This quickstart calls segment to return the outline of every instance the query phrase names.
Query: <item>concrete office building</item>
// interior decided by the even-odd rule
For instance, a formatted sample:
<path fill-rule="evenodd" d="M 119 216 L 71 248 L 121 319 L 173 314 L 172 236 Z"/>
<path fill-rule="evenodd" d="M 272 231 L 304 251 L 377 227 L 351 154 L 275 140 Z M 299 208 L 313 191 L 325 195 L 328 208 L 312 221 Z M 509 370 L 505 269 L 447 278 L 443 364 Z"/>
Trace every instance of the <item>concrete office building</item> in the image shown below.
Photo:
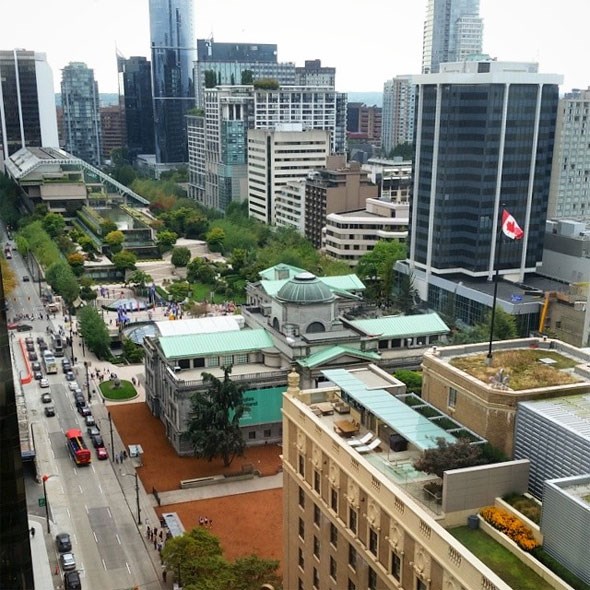
<path fill-rule="evenodd" d="M 205 81 L 206 72 L 211 72 L 215 76 L 216 86 L 229 85 L 242 85 L 260 79 L 276 79 L 280 85 L 295 85 L 295 64 L 291 62 L 278 63 L 277 44 L 245 43 L 230 43 L 216 42 L 212 39 L 197 39 L 197 61 L 195 65 L 196 96 L 198 106 L 204 107 L 206 86 Z M 251 80 L 247 82 L 243 79 L 244 75 L 251 76 Z"/>
<path fill-rule="evenodd" d="M 479 15 L 479 0 L 428 0 L 427 12 L 424 25 L 422 73 L 439 73 L 440 63 L 462 61 L 471 55 L 482 54 L 483 22 Z"/>
<path fill-rule="evenodd" d="M 278 188 L 275 193 L 275 222 L 277 226 L 288 227 L 294 227 L 300 234 L 304 235 L 305 229 L 305 194 L 306 180 L 302 179 L 288 182 L 284 185 Z M 309 173 L 314 175 L 314 172 Z"/>
<path fill-rule="evenodd" d="M 379 145 L 381 141 L 382 127 L 382 108 L 375 106 L 367 106 L 366 104 L 357 102 L 349 102 L 347 106 L 347 139 L 362 140 Z"/>
<path fill-rule="evenodd" d="M 193 199 L 212 208 L 212 204 L 207 204 L 205 198 L 205 119 L 204 115 L 187 115 L 186 119 L 187 123 L 188 163 L 188 194 L 189 198 Z"/>
<path fill-rule="evenodd" d="M 195 105 L 195 91 L 193 79 L 193 64 L 196 58 L 195 38 L 193 30 L 193 21 L 194 11 L 193 0 L 149 0 L 152 78 L 152 86 L 154 106 L 155 146 L 156 163 L 161 164 L 176 164 L 188 162 L 185 114 Z"/>
<path fill-rule="evenodd" d="M 403 143 L 413 143 L 415 102 L 415 87 L 410 76 L 398 76 L 385 82 L 383 92 L 382 122 L 381 143 L 383 153 L 387 155 L 393 149 Z"/>
<path fill-rule="evenodd" d="M 249 216 L 269 224 L 276 224 L 276 194 L 279 189 L 291 181 L 304 178 L 313 170 L 325 167 L 330 151 L 330 134 L 328 130 L 316 129 L 304 130 L 302 124 L 278 125 L 274 130 L 257 129 L 248 131 L 248 206 Z"/>
<path fill-rule="evenodd" d="M 526 462 L 503 463 L 491 466 L 446 472 L 443 490 L 455 490 L 438 502 L 426 502 L 423 487 L 429 476 L 413 469 L 412 462 L 440 436 L 453 443 L 454 437 L 404 404 L 398 382 L 376 366 L 356 370 L 329 369 L 323 371 L 325 381 L 316 389 L 300 387 L 298 374 L 293 371 L 288 375 L 288 388 L 283 397 L 283 517 L 284 543 L 283 562 L 284 586 L 291 589 L 328 588 L 367 590 L 455 590 L 464 589 L 509 590 L 510 586 L 502 580 L 450 534 L 445 527 L 465 523 L 467 516 L 510 490 L 526 490 Z M 352 447 L 350 436 L 355 431 L 373 442 Z"/>
<path fill-rule="evenodd" d="M 124 110 L 124 115 L 127 147 L 131 158 L 135 158 L 139 154 L 155 154 L 154 132 L 154 110 L 152 93 L 151 70 L 151 64 L 145 57 L 133 56 L 127 59 L 118 55 L 117 59 L 119 76 L 119 98 Z"/>
<path fill-rule="evenodd" d="M 15 49 L 11 51 L 0 51 L 0 137 L 1 155 L 5 159 L 23 147 L 59 147 L 53 79 L 53 75 L 44 53 Z"/>
<path fill-rule="evenodd" d="M 383 240 L 398 240 L 405 243 L 408 235 L 408 214 L 409 208 L 407 204 L 397 204 L 386 200 L 369 198 L 366 202 L 366 208 L 362 210 L 328 214 L 322 233 L 322 251 L 332 258 L 343 261 L 353 267 L 357 265 L 361 257 L 373 250 L 377 242 Z"/>
<path fill-rule="evenodd" d="M 587 123 L 590 110 L 590 88 L 585 90 L 574 90 L 559 100 L 555 137 L 548 210 L 548 217 L 552 219 L 563 219 L 590 220 L 590 146 L 587 133 Z"/>
<path fill-rule="evenodd" d="M 127 143 L 126 136 L 125 111 L 123 107 L 118 104 L 99 108 L 100 115 L 102 138 L 102 156 L 103 160 L 111 160 L 111 150 L 125 148 Z"/>
<path fill-rule="evenodd" d="M 64 122 L 65 143 L 66 151 L 94 166 L 100 166 L 102 159 L 102 136 L 99 107 L 99 96 L 98 85 L 94 78 L 94 71 L 86 66 L 86 64 L 78 62 L 72 62 L 62 70 L 61 90 Z"/>
<path fill-rule="evenodd" d="M 476 61 L 442 64 L 441 73 L 415 76 L 418 95 L 414 182 L 410 219 L 409 272 L 413 272 L 420 297 L 435 309 L 440 309 L 441 291 L 447 289 L 436 280 L 445 277 L 470 277 L 490 282 L 498 265 L 501 275 L 510 275 L 522 282 L 526 274 L 534 272 L 541 263 L 560 75 L 537 73 L 537 64 Z M 525 231 L 521 241 L 508 240 L 503 244 L 501 260 L 496 260 L 497 231 L 502 205 L 506 207 Z"/>
<path fill-rule="evenodd" d="M 409 203 L 410 193 L 412 181 L 412 161 L 405 161 L 400 158 L 389 159 L 375 158 L 370 158 L 367 163 L 363 164 L 362 169 L 367 172 L 369 180 L 373 183 L 377 185 L 379 190 L 378 197 L 383 200 L 398 204 L 405 204 Z"/>
<path fill-rule="evenodd" d="M 335 88 L 335 84 L 336 68 L 324 66 L 321 65 L 321 60 L 317 59 L 313 60 L 306 60 L 303 67 L 296 67 L 295 72 L 295 85 L 302 86 L 325 86 Z"/>

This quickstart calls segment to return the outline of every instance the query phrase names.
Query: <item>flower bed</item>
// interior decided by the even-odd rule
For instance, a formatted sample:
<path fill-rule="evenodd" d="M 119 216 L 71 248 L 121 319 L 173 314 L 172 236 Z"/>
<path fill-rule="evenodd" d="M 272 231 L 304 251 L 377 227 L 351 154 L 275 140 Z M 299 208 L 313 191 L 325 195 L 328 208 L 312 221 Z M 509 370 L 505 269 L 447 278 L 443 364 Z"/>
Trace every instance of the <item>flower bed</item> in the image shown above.
<path fill-rule="evenodd" d="M 519 519 L 505 510 L 492 506 L 481 509 L 480 513 L 483 519 L 496 529 L 505 534 L 517 544 L 523 550 L 529 552 L 539 546 L 533 535 L 532 531 Z"/>

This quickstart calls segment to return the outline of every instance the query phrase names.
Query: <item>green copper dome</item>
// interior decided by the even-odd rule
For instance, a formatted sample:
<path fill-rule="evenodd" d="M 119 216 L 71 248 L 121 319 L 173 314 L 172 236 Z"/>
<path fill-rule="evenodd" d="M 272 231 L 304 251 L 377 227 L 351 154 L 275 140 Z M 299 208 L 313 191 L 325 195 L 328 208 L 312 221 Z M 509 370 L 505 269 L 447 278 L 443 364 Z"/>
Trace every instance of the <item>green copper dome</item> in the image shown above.
<path fill-rule="evenodd" d="M 328 287 L 314 275 L 308 272 L 304 272 L 297 275 L 280 288 L 277 294 L 277 299 L 286 303 L 309 304 L 325 303 L 333 301 L 336 298 Z"/>

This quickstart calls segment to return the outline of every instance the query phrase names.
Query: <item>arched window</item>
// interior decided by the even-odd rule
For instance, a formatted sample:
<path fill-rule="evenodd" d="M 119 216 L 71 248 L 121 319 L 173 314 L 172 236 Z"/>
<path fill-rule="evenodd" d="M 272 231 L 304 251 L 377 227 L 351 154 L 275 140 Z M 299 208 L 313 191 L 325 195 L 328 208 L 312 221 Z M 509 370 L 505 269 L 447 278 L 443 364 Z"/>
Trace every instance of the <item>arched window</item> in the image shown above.
<path fill-rule="evenodd" d="M 306 332 L 309 333 L 318 333 L 325 332 L 325 328 L 323 324 L 319 322 L 312 322 L 307 328 Z"/>

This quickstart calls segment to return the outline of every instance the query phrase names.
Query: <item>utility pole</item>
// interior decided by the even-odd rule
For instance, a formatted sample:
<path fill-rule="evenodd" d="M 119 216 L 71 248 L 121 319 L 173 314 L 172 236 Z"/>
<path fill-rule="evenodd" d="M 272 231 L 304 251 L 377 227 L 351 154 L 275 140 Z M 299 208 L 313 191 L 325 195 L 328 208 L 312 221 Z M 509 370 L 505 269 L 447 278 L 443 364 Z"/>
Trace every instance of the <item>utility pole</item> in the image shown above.
<path fill-rule="evenodd" d="M 109 413 L 108 411 L 108 416 L 110 428 L 110 432 L 111 450 L 111 460 L 113 459 L 114 453 L 113 431 L 112 418 L 110 411 Z"/>

